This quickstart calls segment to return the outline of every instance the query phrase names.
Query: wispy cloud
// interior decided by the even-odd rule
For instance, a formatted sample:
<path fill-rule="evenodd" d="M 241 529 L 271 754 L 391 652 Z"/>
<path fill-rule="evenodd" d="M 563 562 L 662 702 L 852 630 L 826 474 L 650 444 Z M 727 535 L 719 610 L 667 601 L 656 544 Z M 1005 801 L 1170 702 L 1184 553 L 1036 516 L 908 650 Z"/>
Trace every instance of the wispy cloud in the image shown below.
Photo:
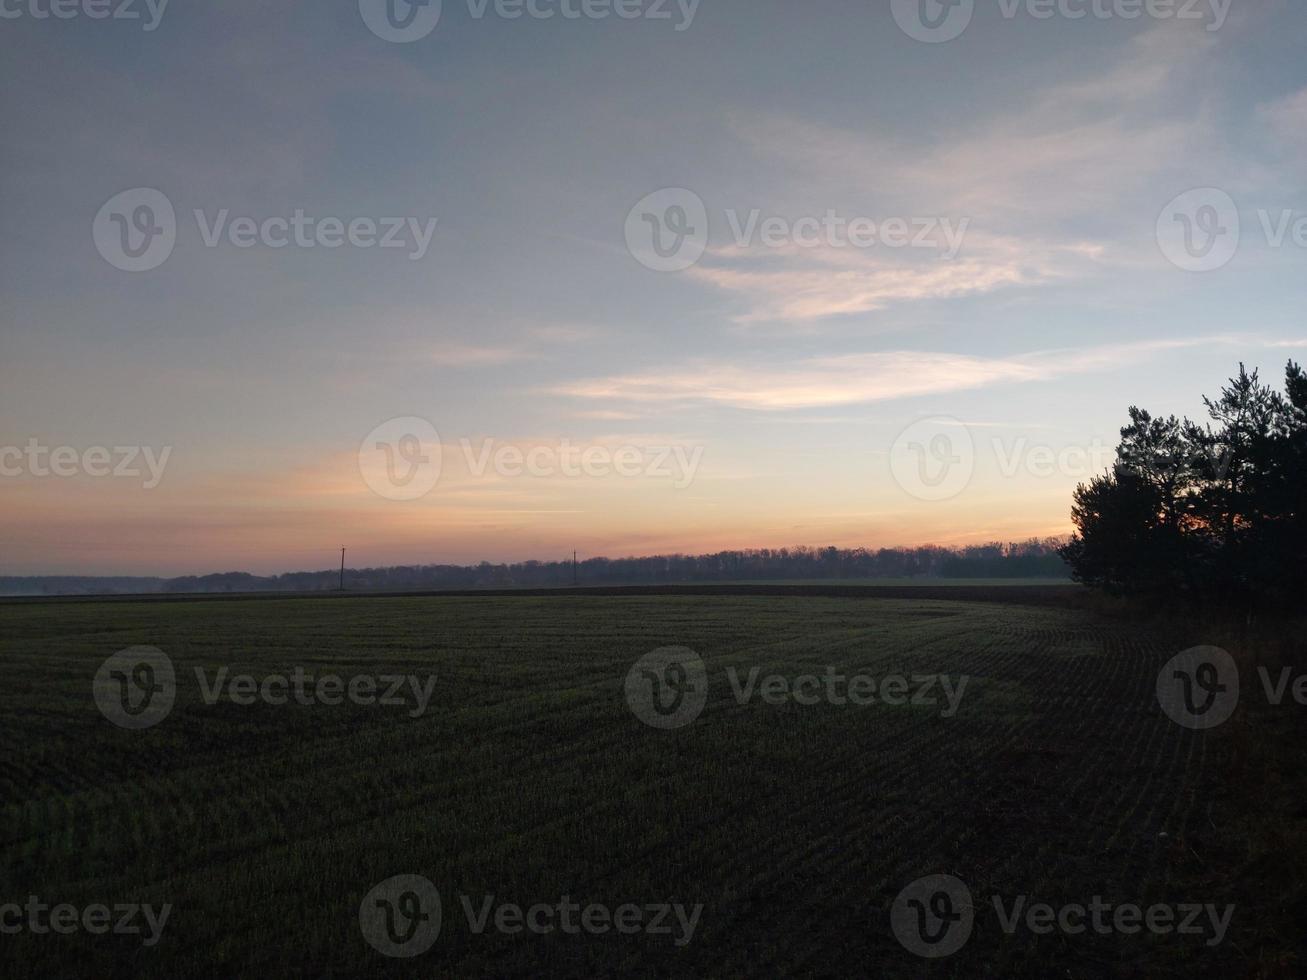
<path fill-rule="evenodd" d="M 468 367 L 498 365 L 518 361 L 533 359 L 539 355 L 522 346 L 475 346 L 456 344 L 442 344 L 433 353 L 432 358 L 436 364 L 452 367 Z"/>
<path fill-rule="evenodd" d="M 817 408 L 881 401 L 944 392 L 1054 379 L 1066 375 L 1106 371 L 1145 359 L 1154 354 L 1179 348 L 1237 344 L 1239 337 L 1209 337 L 1037 352 L 1006 358 L 919 351 L 894 351 L 811 358 L 786 366 L 743 367 L 731 362 L 699 363 L 688 368 L 619 375 L 562 385 L 553 391 L 577 398 L 645 403 L 701 402 L 758 410 Z"/>
<path fill-rule="evenodd" d="M 595 339 L 601 332 L 594 327 L 576 324 L 546 324 L 529 328 L 528 333 L 542 343 L 558 345 L 576 344 Z"/>
<path fill-rule="evenodd" d="M 734 249 L 713 251 L 705 262 L 691 271 L 696 278 L 749 299 L 750 311 L 735 318 L 740 323 L 779 320 L 811 320 L 829 316 L 872 312 L 896 303 L 940 299 L 987 293 L 1004 287 L 1039 284 L 1071 274 L 1073 266 L 1096 258 L 1100 250 L 1091 243 L 1071 243 L 1060 246 L 993 238 L 968 244 L 967 255 L 946 260 L 936 255 L 897 257 L 845 248 L 791 248 L 762 254 Z"/>
<path fill-rule="evenodd" d="M 570 413 L 571 418 L 598 421 L 629 421 L 641 418 L 641 414 L 625 411 L 603 409 L 601 410 L 584 410 Z"/>
<path fill-rule="evenodd" d="M 1299 150 L 1307 146 L 1307 89 L 1302 89 L 1262 106 L 1259 110 L 1259 116 L 1277 138 L 1289 148 Z"/>
<path fill-rule="evenodd" d="M 517 337 L 500 343 L 472 344 L 456 342 L 443 342 L 434 350 L 433 360 L 440 365 L 452 367 L 468 367 L 491 366 L 523 361 L 539 360 L 555 356 L 554 349 L 577 344 L 594 338 L 599 335 L 593 327 L 567 324 L 543 324 L 523 327 L 517 331 Z"/>
<path fill-rule="evenodd" d="M 780 213 L 820 215 L 833 208 L 845 217 L 936 219 L 969 224 L 961 251 L 950 260 L 923 249 L 711 247 L 691 275 L 738 297 L 747 307 L 736 322 L 801 321 L 880 310 L 890 305 L 986 294 L 1005 287 L 1037 287 L 1065 279 L 1087 279 L 1137 260 L 1147 243 L 1121 242 L 1121 231 L 1103 232 L 1109 223 L 1133 230 L 1140 210 L 1158 209 L 1170 195 L 1154 202 L 1158 179 L 1195 160 L 1219 172 L 1225 152 L 1195 93 L 1197 71 L 1214 42 L 1208 37 L 1166 25 L 1141 34 L 1110 62 L 1096 66 L 1092 84 L 1066 79 L 1026 98 L 1013 109 L 926 140 L 908 141 L 892 133 L 838 128 L 795 117 L 753 114 L 732 119 L 731 131 L 755 153 L 765 182 L 772 173 Z M 1291 129 L 1303 107 L 1294 101 L 1276 110 L 1273 117 Z M 879 215 L 847 207 L 876 200 Z"/>

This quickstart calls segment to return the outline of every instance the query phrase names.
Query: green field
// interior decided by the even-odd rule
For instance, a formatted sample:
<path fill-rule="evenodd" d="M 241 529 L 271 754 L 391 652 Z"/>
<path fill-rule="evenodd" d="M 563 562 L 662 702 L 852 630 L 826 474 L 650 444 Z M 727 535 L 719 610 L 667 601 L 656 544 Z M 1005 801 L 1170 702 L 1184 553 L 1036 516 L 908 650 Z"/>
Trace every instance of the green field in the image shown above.
<path fill-rule="evenodd" d="M 1200 936 L 1005 934 L 983 895 L 1028 896 L 1031 902 L 1232 902 L 1206 866 L 1215 833 L 1208 795 L 1220 778 L 1226 743 L 1167 721 L 1153 692 L 1159 666 L 1193 637 L 1158 635 L 1075 608 L 937 600 L 726 596 L 646 597 L 402 598 L 0 605 L 0 662 L 4 860 L 0 901 L 172 905 L 157 945 L 129 935 L 0 935 L 0 972 L 7 976 L 410 975 L 439 976 L 765 976 L 779 974 L 933 976 L 1216 976 L 1249 955 L 1237 942 L 1256 927 L 1236 914 L 1226 942 L 1210 948 Z M 702 904 L 692 940 L 678 946 L 673 935 L 472 932 L 459 902 L 499 903 Z M 430 703 L 416 718 L 409 706 L 205 702 L 194 668 L 211 677 L 224 665 L 234 674 L 436 675 Z M 955 715 L 925 704 L 739 703 L 725 671 L 756 668 L 792 679 L 805 674 L 968 678 Z M 977 897 L 976 929 L 965 949 L 934 963 L 909 954 L 890 931 L 890 904 L 910 880 L 940 871 L 960 877 Z M 112 725 L 93 700 L 93 676 L 108 655 L 139 644 L 160 648 L 177 667 L 176 706 L 157 726 L 137 731 Z M 444 900 L 440 938 L 414 959 L 386 958 L 363 939 L 359 905 L 377 883 L 401 873 L 427 877 Z M 626 673 L 644 653 L 669 645 L 692 648 L 707 664 L 708 702 L 695 721 L 672 731 L 642 724 L 624 698 Z"/>

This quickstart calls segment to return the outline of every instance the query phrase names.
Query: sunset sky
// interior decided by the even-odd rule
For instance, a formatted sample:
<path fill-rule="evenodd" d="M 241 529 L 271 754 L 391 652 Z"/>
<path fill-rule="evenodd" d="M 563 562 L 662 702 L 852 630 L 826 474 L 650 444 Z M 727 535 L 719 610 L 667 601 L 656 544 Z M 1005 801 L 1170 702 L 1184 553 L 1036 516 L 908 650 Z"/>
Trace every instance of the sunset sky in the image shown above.
<path fill-rule="evenodd" d="M 1068 533 L 1071 490 L 1106 464 L 1129 405 L 1195 416 L 1242 359 L 1278 383 L 1285 361 L 1307 357 L 1307 182 L 1307 67 L 1302 50 L 1307 11 L 1298 0 L 1202 1 L 1203 19 L 1033 16 L 1027 5 L 980 1 L 959 37 L 928 44 L 900 26 L 903 4 L 862 0 L 710 0 L 666 8 L 671 17 L 510 19 L 465 0 L 446 0 L 433 31 L 405 44 L 379 38 L 354 0 L 167 5 L 153 31 L 132 20 L 36 17 L 0 19 L 4 229 L 0 245 L 0 446 L 24 451 L 0 457 L 0 574 L 180 574 L 329 568 L 346 545 L 351 566 L 710 551 L 740 547 L 961 544 Z M 403 248 L 241 245 L 210 227 L 224 209 L 228 220 L 403 218 Z M 175 247 L 156 268 L 125 272 L 103 254 L 116 194 L 155 189 L 176 209 Z M 689 268 L 662 272 L 628 242 L 673 202 L 698 199 L 705 208 L 707 247 Z M 424 496 L 386 492 L 380 443 L 392 437 L 401 466 L 415 458 L 390 419 L 425 419 L 439 436 L 439 479 Z M 937 450 L 939 432 L 967 478 L 945 492 L 920 491 L 894 453 Z M 162 474 L 92 476 L 90 448 L 148 447 Z M 897 217 L 922 246 L 841 242 L 815 227 L 867 218 L 888 238 Z M 1185 225 L 1225 237 L 1189 272 L 1173 259 Z M 35 472 L 24 446 L 75 450 L 72 476 Z M 630 473 L 562 472 L 563 440 L 597 468 L 623 459 Z M 513 471 L 534 450 L 539 473 Z M 755 209 L 754 235 L 736 240 Z"/>

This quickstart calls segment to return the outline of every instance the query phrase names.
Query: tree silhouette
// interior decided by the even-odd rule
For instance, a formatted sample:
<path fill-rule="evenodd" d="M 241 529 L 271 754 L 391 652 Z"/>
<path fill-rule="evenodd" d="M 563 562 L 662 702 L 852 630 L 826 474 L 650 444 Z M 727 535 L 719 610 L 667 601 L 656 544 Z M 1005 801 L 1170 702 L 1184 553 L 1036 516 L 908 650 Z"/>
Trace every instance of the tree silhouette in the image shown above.
<path fill-rule="evenodd" d="M 1307 550 L 1307 379 L 1299 365 L 1288 363 L 1284 395 L 1263 384 L 1244 365 L 1216 399 L 1204 398 L 1210 421 L 1202 425 L 1175 417 L 1155 418 L 1142 409 L 1131 406 L 1113 469 L 1075 491 L 1072 516 L 1078 532 L 1061 552 L 1077 580 L 1119 595 L 1184 597 L 1195 600 L 1249 604 L 1279 604 L 1301 601 L 1307 591 L 1307 577 L 1301 568 Z"/>

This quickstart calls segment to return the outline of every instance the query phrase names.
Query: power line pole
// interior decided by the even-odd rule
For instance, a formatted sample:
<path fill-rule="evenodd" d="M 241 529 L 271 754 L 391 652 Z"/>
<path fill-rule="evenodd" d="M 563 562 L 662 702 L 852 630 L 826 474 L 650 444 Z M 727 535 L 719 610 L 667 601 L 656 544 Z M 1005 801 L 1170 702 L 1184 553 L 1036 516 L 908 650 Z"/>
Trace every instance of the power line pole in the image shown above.
<path fill-rule="evenodd" d="M 577 555 L 577 553 L 574 549 L 573 560 L 573 584 L 574 588 L 578 586 Z"/>
<path fill-rule="evenodd" d="M 345 558 L 346 549 L 342 546 L 341 553 L 340 580 L 339 590 L 343 592 L 344 588 Z"/>

